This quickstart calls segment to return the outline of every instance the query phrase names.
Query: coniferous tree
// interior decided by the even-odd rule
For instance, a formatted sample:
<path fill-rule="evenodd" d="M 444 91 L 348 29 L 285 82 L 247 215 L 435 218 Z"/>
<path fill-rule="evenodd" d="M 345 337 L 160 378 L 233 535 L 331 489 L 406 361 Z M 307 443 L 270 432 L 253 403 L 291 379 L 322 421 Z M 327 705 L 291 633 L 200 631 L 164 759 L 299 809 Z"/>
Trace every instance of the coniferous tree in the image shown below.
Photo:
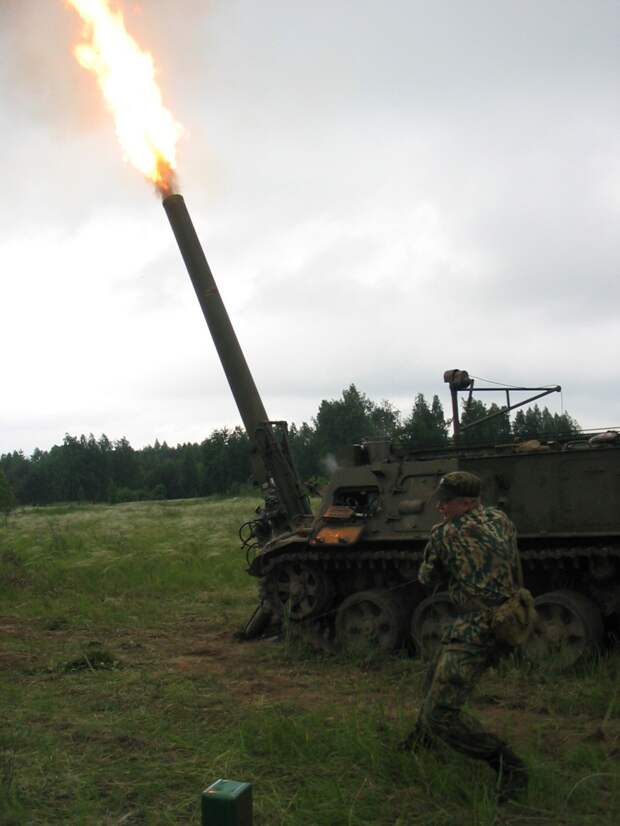
<path fill-rule="evenodd" d="M 111 458 L 112 476 L 113 486 L 120 488 L 135 488 L 140 487 L 141 476 L 138 459 L 136 453 L 126 438 L 122 438 L 113 442 L 113 449 Z"/>
<path fill-rule="evenodd" d="M 0 513 L 4 514 L 5 525 L 8 524 L 8 518 L 11 512 L 15 507 L 16 503 L 15 496 L 7 478 L 1 468 L 0 470 Z"/>
<path fill-rule="evenodd" d="M 14 452 L 0 456 L 0 469 L 3 470 L 10 485 L 15 495 L 17 501 L 21 501 L 22 491 L 26 484 L 28 483 L 31 472 L 31 462 L 24 455 L 23 451 L 14 451 Z"/>
<path fill-rule="evenodd" d="M 373 438 L 382 438 L 389 439 L 396 435 L 400 427 L 400 413 L 388 400 L 384 400 L 380 403 L 371 403 L 372 405 L 369 416 L 372 426 Z"/>
<path fill-rule="evenodd" d="M 498 444 L 511 440 L 511 428 L 508 414 L 502 414 L 462 431 L 460 439 L 463 444 Z M 472 398 L 463 401 L 463 411 L 461 417 L 461 427 L 471 425 L 485 417 L 499 412 L 501 408 L 493 402 L 488 408 L 481 400 Z"/>
<path fill-rule="evenodd" d="M 304 421 L 299 427 L 293 423 L 289 430 L 289 444 L 292 457 L 295 465 L 302 480 L 309 479 L 321 473 L 316 442 L 316 433 L 313 427 Z"/>
<path fill-rule="evenodd" d="M 552 439 L 572 436 L 579 431 L 579 423 L 567 413 L 557 414 L 551 414 L 546 406 L 541 412 L 537 404 L 531 408 L 518 410 L 514 418 L 512 430 L 513 436 L 519 440 L 538 439 Z"/>
<path fill-rule="evenodd" d="M 213 431 L 201 444 L 186 444 L 169 447 L 165 441 L 135 451 L 126 438 L 111 442 L 105 434 L 98 438 L 66 434 L 62 443 L 44 451 L 35 449 L 30 459 L 19 451 L 0 456 L 0 466 L 19 504 L 43 505 L 61 501 L 119 502 L 153 498 L 178 498 L 237 492 L 251 480 L 250 440 L 244 430 L 238 427 Z M 328 453 L 363 440 L 395 437 L 409 448 L 448 444 L 448 427 L 439 398 L 435 395 L 430 406 L 422 394 L 416 396 L 411 412 L 401 425 L 399 412 L 388 402 L 374 403 L 353 384 L 342 391 L 342 398 L 322 401 L 313 424 L 291 425 L 289 436 L 290 449 L 301 478 L 306 479 L 325 474 L 323 461 Z M 511 439 L 567 437 L 575 433 L 579 424 L 566 413 L 554 414 L 536 407 L 516 412 L 511 430 L 507 415 L 502 415 L 462 434 L 464 444 L 501 443 Z M 462 420 L 464 425 L 500 408 L 474 399 L 464 405 Z"/>
<path fill-rule="evenodd" d="M 525 422 L 526 432 L 529 438 L 531 438 L 542 435 L 543 431 L 543 421 L 542 412 L 537 404 L 532 407 L 528 407 L 525 412 Z"/>
<path fill-rule="evenodd" d="M 358 443 L 363 440 L 373 439 L 377 435 L 376 426 L 372 419 L 372 414 L 375 407 L 373 403 L 364 393 L 360 393 L 353 383 L 347 389 L 343 390 L 341 399 L 323 400 L 320 404 L 318 412 L 314 421 L 318 449 L 321 455 L 330 452 L 335 452 L 341 447 Z"/>
<path fill-rule="evenodd" d="M 181 490 L 183 498 L 193 498 L 198 495 L 199 481 L 197 463 L 192 444 L 184 444 L 181 449 L 182 458 L 181 461 Z"/>
<path fill-rule="evenodd" d="M 579 432 L 580 428 L 579 422 L 566 412 L 559 414 L 554 414 L 553 419 L 552 432 L 554 436 L 559 437 L 573 436 Z"/>
<path fill-rule="evenodd" d="M 413 449 L 423 447 L 432 447 L 448 445 L 448 424 L 445 419 L 443 408 L 438 396 L 434 395 L 430 408 L 423 394 L 417 394 L 411 413 L 405 421 L 399 432 L 399 440 L 406 448 Z"/>

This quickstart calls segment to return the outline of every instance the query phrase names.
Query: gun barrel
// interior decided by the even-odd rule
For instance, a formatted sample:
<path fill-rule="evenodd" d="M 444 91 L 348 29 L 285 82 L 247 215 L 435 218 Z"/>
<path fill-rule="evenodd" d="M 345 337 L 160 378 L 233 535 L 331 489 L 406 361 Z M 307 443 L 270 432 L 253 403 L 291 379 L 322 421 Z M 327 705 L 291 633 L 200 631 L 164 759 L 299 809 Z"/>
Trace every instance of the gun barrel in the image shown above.
<path fill-rule="evenodd" d="M 257 482 L 275 484 L 281 504 L 291 524 L 298 518 L 312 514 L 309 500 L 303 489 L 289 452 L 285 428 L 283 444 L 277 439 L 266 412 L 196 233 L 183 198 L 177 193 L 163 199 L 163 204 L 183 258 L 244 425 L 251 442 L 253 474 Z"/>
<path fill-rule="evenodd" d="M 163 204 L 215 345 L 234 398 L 248 435 L 254 440 L 258 428 L 268 421 L 268 417 L 225 307 L 182 196 L 177 193 L 163 199 Z"/>

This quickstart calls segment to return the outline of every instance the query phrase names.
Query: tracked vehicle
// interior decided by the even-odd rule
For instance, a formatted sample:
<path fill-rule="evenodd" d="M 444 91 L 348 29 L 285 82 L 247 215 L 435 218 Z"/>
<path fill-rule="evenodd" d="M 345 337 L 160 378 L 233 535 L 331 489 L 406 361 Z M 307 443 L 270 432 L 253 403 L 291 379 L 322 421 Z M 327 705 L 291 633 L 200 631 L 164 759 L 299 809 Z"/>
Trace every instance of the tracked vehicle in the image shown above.
<path fill-rule="evenodd" d="M 441 476 L 455 469 L 468 470 L 482 478 L 482 500 L 506 510 L 518 528 L 525 582 L 535 596 L 542 623 L 527 647 L 531 658 L 545 661 L 552 653 L 562 665 L 570 664 L 603 642 L 604 633 L 617 631 L 620 608 L 620 437 L 584 434 L 560 441 L 404 452 L 387 443 L 368 443 L 349 450 L 349 460 L 332 475 L 316 517 L 291 531 L 275 536 L 258 548 L 248 571 L 260 579 L 263 604 L 272 614 L 311 626 L 319 636 L 351 647 L 369 640 L 387 651 L 412 640 L 423 655 L 430 655 L 438 643 L 442 626 L 454 609 L 443 591 L 428 598 L 415 579 L 431 526 L 439 520 L 431 496 Z"/>
<path fill-rule="evenodd" d="M 417 581 L 417 571 L 431 527 L 439 520 L 431 496 L 441 476 L 458 468 L 481 476 L 483 502 L 505 509 L 518 528 L 526 584 L 533 592 L 542 622 L 529 644 L 529 654 L 537 660 L 556 655 L 569 665 L 617 630 L 620 611 L 620 438 L 617 433 L 583 434 L 548 442 L 534 441 L 524 444 L 464 446 L 459 441 L 457 393 L 472 386 L 466 371 L 448 371 L 444 377 L 451 387 L 456 436 L 450 448 L 405 451 L 385 441 L 369 442 L 344 449 L 317 511 L 313 513 L 288 449 L 286 424 L 268 418 L 181 197 L 173 194 L 163 202 L 253 448 L 254 476 L 263 489 L 265 504 L 240 530 L 250 573 L 259 580 L 260 605 L 245 629 L 247 638 L 260 634 L 269 623 L 286 623 L 310 633 L 321 645 L 354 648 L 375 647 L 388 652 L 408 644 L 427 656 L 438 643 L 441 627 L 453 610 L 445 592 L 428 597 Z M 541 395 L 558 388 L 539 388 Z"/>

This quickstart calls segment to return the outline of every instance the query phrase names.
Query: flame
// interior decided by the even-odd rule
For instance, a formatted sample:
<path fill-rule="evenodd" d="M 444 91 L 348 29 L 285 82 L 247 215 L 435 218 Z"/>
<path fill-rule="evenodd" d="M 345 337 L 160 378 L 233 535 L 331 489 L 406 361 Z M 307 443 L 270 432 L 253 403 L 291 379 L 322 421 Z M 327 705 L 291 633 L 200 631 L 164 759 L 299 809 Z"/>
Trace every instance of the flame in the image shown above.
<path fill-rule="evenodd" d="M 94 73 L 107 104 L 114 116 L 116 132 L 126 159 L 152 181 L 163 197 L 170 194 L 175 188 L 176 145 L 183 129 L 163 103 L 162 95 L 155 79 L 155 68 L 152 56 L 141 48 L 126 30 L 122 14 L 111 10 L 109 0 L 66 0 L 78 12 L 84 23 L 83 42 L 75 47 L 74 54 L 82 67 Z"/>

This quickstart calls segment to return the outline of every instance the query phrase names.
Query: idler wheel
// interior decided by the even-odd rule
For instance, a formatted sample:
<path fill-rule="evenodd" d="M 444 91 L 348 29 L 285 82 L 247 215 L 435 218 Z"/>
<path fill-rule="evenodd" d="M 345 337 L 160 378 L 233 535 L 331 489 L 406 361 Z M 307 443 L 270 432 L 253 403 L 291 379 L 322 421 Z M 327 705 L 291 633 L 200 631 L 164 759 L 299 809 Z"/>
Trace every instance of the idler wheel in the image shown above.
<path fill-rule="evenodd" d="M 453 621 L 457 615 L 457 609 L 450 599 L 448 592 L 439 592 L 426 598 L 419 603 L 413 615 L 411 623 L 411 635 L 418 654 L 423 660 L 431 660 L 435 655 L 440 647 L 442 635 L 446 625 Z"/>
<path fill-rule="evenodd" d="M 334 590 L 332 582 L 328 575 L 319 568 L 309 564 L 298 562 L 289 562 L 279 566 L 269 575 L 266 585 L 266 590 L 271 604 L 276 614 L 297 621 L 314 617 L 328 609 L 333 599 Z"/>
<path fill-rule="evenodd" d="M 378 589 L 357 592 L 347 597 L 338 608 L 335 622 L 337 643 L 349 653 L 367 654 L 372 651 L 386 653 L 392 652 L 399 647 L 403 637 L 403 607 L 397 597 L 390 591 Z"/>
<path fill-rule="evenodd" d="M 600 610 L 592 600 L 577 592 L 570 590 L 558 590 L 537 596 L 534 601 L 538 613 L 539 621 L 524 648 L 524 655 L 532 662 L 553 671 L 560 671 L 571 667 L 587 654 L 593 652 L 601 644 L 604 630 Z"/>

